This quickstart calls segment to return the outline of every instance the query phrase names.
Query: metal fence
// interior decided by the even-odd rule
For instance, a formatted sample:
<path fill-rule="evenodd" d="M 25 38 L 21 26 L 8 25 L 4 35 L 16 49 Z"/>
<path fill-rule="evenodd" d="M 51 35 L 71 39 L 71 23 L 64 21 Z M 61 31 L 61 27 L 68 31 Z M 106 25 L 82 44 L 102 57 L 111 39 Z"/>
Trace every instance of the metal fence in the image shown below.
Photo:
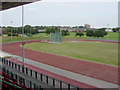
<path fill-rule="evenodd" d="M 27 87 L 28 88 L 33 88 L 34 90 L 40 88 L 38 89 L 43 90 L 44 87 L 40 86 L 42 85 L 36 84 L 36 83 L 22 77 L 14 73 L 13 73 L 4 67 L 2 69 L 4 73 L 8 74 L 8 75 L 16 80 L 17 80 L 17 84 L 19 85 L 23 85 Z"/>
<path fill-rule="evenodd" d="M 26 67 L 24 67 L 21 65 L 15 63 L 3 58 L 0 58 L 1 61 L 2 59 L 2 63 L 11 67 L 14 69 L 15 69 L 23 73 L 28 75 L 29 76 L 34 78 L 50 86 L 54 88 L 59 88 L 61 90 L 65 88 L 67 89 L 65 90 L 72 90 L 70 89 L 79 90 L 83 90 L 83 89 L 72 85 L 64 82 L 60 80 L 58 80 L 48 76 L 41 73 L 39 73 L 36 71 L 30 69 Z M 25 84 L 30 87 L 32 87 L 30 86 L 34 87 L 34 84 L 31 85 L 26 83 L 28 83 L 27 81 Z M 39 87 L 41 87 L 40 85 Z M 30 81 L 29 82 L 30 84 Z"/>

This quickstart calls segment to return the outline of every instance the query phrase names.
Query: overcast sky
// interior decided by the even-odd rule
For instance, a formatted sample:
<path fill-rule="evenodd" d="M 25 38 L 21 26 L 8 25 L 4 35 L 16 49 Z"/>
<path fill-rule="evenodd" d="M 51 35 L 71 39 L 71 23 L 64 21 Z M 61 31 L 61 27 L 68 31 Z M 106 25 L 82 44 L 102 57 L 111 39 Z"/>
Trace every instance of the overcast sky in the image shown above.
<path fill-rule="evenodd" d="M 98 2 L 95 2 L 95 0 L 91 0 L 91 2 L 88 2 L 88 0 L 84 0 L 84 2 L 83 2 L 80 0 L 74 0 L 74 3 L 73 0 L 66 0 L 66 2 L 64 2 L 61 0 L 43 0 L 45 1 L 41 1 L 26 5 L 24 5 L 24 25 L 28 25 L 26 24 L 33 25 L 54 25 L 71 26 L 78 26 L 76 25 L 82 26 L 85 24 L 90 24 L 92 28 L 93 27 L 117 27 L 118 25 L 118 4 L 117 0 L 115 0 L 112 2 L 114 0 L 109 0 L 110 2 L 103 0 L 103 1 L 98 0 Z M 21 26 L 21 5 L 20 7 L 14 8 L 0 12 L 0 15 L 2 12 L 2 25 L 7 26 Z M 12 21 L 13 23 L 10 22 Z"/>

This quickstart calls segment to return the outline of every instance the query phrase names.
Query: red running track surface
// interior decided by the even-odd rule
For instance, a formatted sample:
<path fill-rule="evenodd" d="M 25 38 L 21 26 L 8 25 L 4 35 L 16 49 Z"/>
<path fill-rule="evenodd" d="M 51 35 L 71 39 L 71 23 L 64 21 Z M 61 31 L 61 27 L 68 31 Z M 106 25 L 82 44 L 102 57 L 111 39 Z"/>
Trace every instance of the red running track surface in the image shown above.
<path fill-rule="evenodd" d="M 53 66 L 59 68 L 70 71 L 76 73 L 91 77 L 102 80 L 118 84 L 118 67 L 116 67 L 108 65 L 96 63 L 88 61 L 77 59 L 70 58 L 68 57 L 60 56 L 52 54 L 45 53 L 32 50 L 26 49 L 24 49 L 25 53 L 24 57 L 38 62 L 39 62 Z M 22 52 L 21 54 L 22 48 L 20 46 L 21 42 L 17 42 L 15 43 L 11 43 L 3 44 L 2 46 L 2 50 L 6 52 L 14 54 L 20 56 L 22 56 Z M 26 41 L 26 43 L 39 42 L 41 41 Z"/>

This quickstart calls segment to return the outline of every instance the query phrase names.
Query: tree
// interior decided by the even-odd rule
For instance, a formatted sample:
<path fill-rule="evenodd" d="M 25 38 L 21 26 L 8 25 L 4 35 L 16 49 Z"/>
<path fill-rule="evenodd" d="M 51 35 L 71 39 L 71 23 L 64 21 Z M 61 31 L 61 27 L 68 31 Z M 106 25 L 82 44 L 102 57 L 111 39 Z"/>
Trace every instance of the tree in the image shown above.
<path fill-rule="evenodd" d="M 84 35 L 84 33 L 82 32 L 78 32 L 74 35 L 76 36 L 80 36 L 80 37 Z"/>
<path fill-rule="evenodd" d="M 35 30 L 32 26 L 28 25 L 25 25 L 24 28 L 24 33 L 27 34 L 28 33 L 33 35 L 34 34 L 38 33 L 38 29 L 35 28 Z M 38 28 L 38 27 L 37 26 L 37 28 Z"/>
<path fill-rule="evenodd" d="M 112 31 L 115 32 L 119 32 L 120 30 L 120 28 L 113 28 Z"/>
<path fill-rule="evenodd" d="M 97 29 L 100 30 L 105 31 L 107 29 L 105 28 L 99 28 L 101 29 Z"/>
<path fill-rule="evenodd" d="M 120 28 L 116 28 L 116 31 L 119 32 L 120 30 Z"/>
<path fill-rule="evenodd" d="M 61 31 L 56 27 L 49 27 L 47 28 L 46 29 L 46 33 L 49 34 L 52 32 L 54 33 L 56 31 Z"/>
<path fill-rule="evenodd" d="M 39 32 L 38 31 L 37 29 L 31 29 L 30 35 L 31 34 L 33 35 Z"/>
<path fill-rule="evenodd" d="M 44 29 L 46 27 L 42 26 L 34 26 L 35 29 L 39 30 L 40 29 Z"/>
<path fill-rule="evenodd" d="M 79 28 L 86 28 L 83 26 L 79 26 Z"/>
<path fill-rule="evenodd" d="M 89 37 L 93 37 L 94 35 L 94 31 L 86 31 L 86 35 Z"/>
<path fill-rule="evenodd" d="M 108 34 L 108 32 L 104 31 L 104 36 Z"/>
<path fill-rule="evenodd" d="M 69 34 L 68 30 L 61 30 L 62 34 L 62 36 L 68 36 Z"/>
<path fill-rule="evenodd" d="M 22 34 L 22 27 L 18 27 L 18 33 L 21 34 Z"/>
<path fill-rule="evenodd" d="M 12 36 L 10 35 L 14 36 L 18 36 L 18 34 L 12 33 L 12 35 L 9 31 L 7 34 L 7 36 Z"/>
<path fill-rule="evenodd" d="M 24 28 L 24 33 L 29 33 L 30 35 L 32 28 L 30 25 L 25 25 Z"/>
<path fill-rule="evenodd" d="M 11 27 L 7 27 L 5 30 L 6 33 L 10 32 L 14 29 Z"/>
<path fill-rule="evenodd" d="M 116 32 L 116 29 L 114 28 L 111 30 L 114 32 Z"/>
<path fill-rule="evenodd" d="M 98 37 L 104 37 L 105 33 L 105 31 L 99 30 L 98 30 L 94 32 L 94 37 L 100 38 Z"/>

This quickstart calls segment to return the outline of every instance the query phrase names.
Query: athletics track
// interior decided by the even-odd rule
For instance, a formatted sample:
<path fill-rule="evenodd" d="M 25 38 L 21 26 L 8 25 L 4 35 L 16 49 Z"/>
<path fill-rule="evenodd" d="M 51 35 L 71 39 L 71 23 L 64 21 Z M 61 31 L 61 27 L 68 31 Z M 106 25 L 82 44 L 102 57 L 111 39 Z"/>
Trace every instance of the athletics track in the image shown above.
<path fill-rule="evenodd" d="M 25 54 L 24 57 L 32 60 L 46 64 L 59 68 L 70 71 L 76 73 L 91 77 L 102 80 L 117 84 L 118 84 L 118 67 L 116 67 L 108 65 L 92 62 L 78 59 L 71 58 L 57 55 L 45 53 L 32 50 L 26 49 L 24 49 Z M 21 42 L 17 42 L 13 43 L 10 43 L 2 44 L 2 50 L 9 53 L 20 56 L 22 56 L 21 52 L 22 50 L 22 48 L 20 46 Z M 26 43 L 29 43 L 40 42 L 42 41 L 26 41 Z M 109 43 L 116 43 L 114 42 L 110 42 L 109 40 Z M 118 43 L 120 42 L 115 42 Z M 106 42 L 105 40 L 104 42 Z"/>

